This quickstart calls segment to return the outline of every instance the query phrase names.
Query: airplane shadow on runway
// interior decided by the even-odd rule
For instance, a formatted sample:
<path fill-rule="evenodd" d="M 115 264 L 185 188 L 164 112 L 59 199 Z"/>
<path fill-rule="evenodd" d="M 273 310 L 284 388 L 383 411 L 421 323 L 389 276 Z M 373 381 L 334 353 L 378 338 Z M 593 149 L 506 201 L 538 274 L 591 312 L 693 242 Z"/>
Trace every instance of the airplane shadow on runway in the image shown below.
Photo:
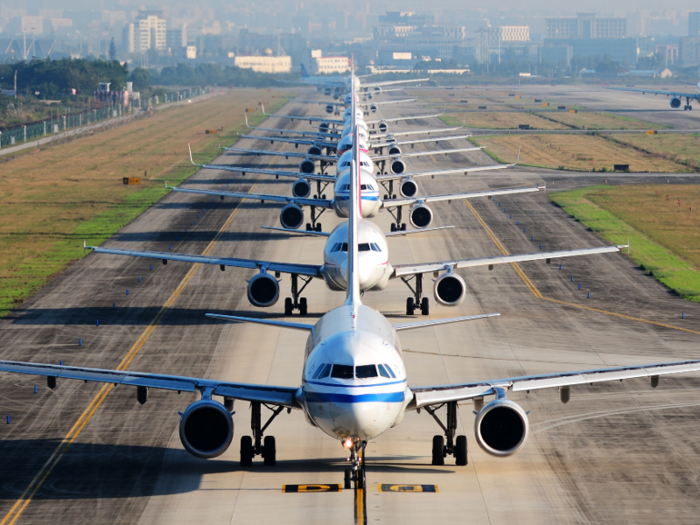
<path fill-rule="evenodd" d="M 96 320 L 100 321 L 100 327 L 149 325 L 161 309 L 161 305 L 148 307 L 58 308 L 53 309 L 43 308 L 36 308 L 11 311 L 4 319 L 18 325 L 74 325 L 96 326 Z M 261 315 L 259 311 L 249 310 L 196 309 L 176 308 L 170 308 L 165 316 L 158 323 L 165 326 L 187 326 L 221 324 L 226 321 L 205 317 L 205 313 L 210 313 L 266 319 L 286 319 L 296 322 L 314 323 L 327 312 L 311 312 L 305 316 L 295 315 L 291 318 L 281 313 L 265 313 Z M 384 313 L 385 317 L 405 320 L 413 318 L 400 314 L 390 314 Z M 342 303 L 342 296 L 338 296 L 338 305 Z"/>
<path fill-rule="evenodd" d="M 205 476 L 241 471 L 253 471 L 285 474 L 326 473 L 329 480 L 342 483 L 343 472 L 347 465 L 342 457 L 307 459 L 278 460 L 275 467 L 264 467 L 261 461 L 255 461 L 251 467 L 241 468 L 238 462 L 224 459 L 204 460 L 193 457 L 183 450 L 148 446 L 116 445 L 100 443 L 73 443 L 32 499 L 38 500 L 95 499 L 144 497 L 178 494 L 201 490 L 201 479 Z M 20 497 L 35 475 L 61 442 L 57 439 L 20 440 L 0 440 L 0 454 L 4 459 L 0 465 L 0 500 L 15 500 Z M 455 474 L 451 467 L 439 468 L 406 462 L 416 458 L 409 456 L 379 457 L 376 464 L 370 457 L 367 464 L 367 476 L 370 481 L 375 473 L 430 474 Z M 283 475 L 279 481 L 280 486 L 285 483 Z M 232 447 L 235 451 L 235 439 Z M 265 490 L 252 488 L 247 490 Z"/>

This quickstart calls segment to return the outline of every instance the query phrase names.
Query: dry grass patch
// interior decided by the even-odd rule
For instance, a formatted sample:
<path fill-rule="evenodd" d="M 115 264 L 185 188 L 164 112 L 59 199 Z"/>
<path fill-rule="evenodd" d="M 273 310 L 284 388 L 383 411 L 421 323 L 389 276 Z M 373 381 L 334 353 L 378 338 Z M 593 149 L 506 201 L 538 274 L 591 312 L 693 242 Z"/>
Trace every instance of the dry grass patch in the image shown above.
<path fill-rule="evenodd" d="M 600 130 L 645 129 L 666 129 L 668 126 L 661 126 L 636 119 L 607 113 L 586 112 L 574 113 L 570 113 L 567 111 L 552 111 L 543 114 L 547 117 L 567 125 L 580 129 Z"/>
<path fill-rule="evenodd" d="M 512 135 L 479 137 L 471 142 L 486 147 L 487 153 L 500 162 L 512 162 L 516 160 L 519 148 L 521 148 L 521 162 L 537 166 L 559 169 L 568 169 L 581 171 L 602 170 L 600 169 L 612 170 L 614 164 L 629 164 L 631 172 L 690 172 L 688 168 L 670 160 L 658 157 L 652 154 L 642 153 L 632 148 L 617 144 L 600 137 L 587 135 L 534 135 Z"/>
<path fill-rule="evenodd" d="M 69 143 L 43 149 L 2 164 L 0 175 L 0 316 L 42 286 L 53 276 L 83 255 L 82 238 L 100 243 L 164 195 L 163 179 L 178 183 L 195 171 L 188 159 L 187 144 L 191 142 L 193 151 L 215 156 L 218 142 L 231 143 L 236 140 L 235 131 L 242 131 L 245 125 L 243 119 L 245 108 L 255 108 L 260 101 L 272 109 L 283 104 L 282 91 L 241 89 L 203 101 L 156 111 L 152 116 Z M 142 186 L 124 186 L 121 177 L 142 177 Z M 224 129 L 217 135 L 205 135 L 205 129 Z"/>
<path fill-rule="evenodd" d="M 700 168 L 700 134 L 659 134 L 657 135 L 616 135 L 610 138 L 617 142 L 629 145 L 668 159 L 695 169 Z"/>
<path fill-rule="evenodd" d="M 568 129 L 566 126 L 547 120 L 536 115 L 523 112 L 522 113 L 506 112 L 471 112 L 469 113 L 452 113 L 441 117 L 442 120 L 449 125 L 461 125 L 464 121 L 467 127 L 490 129 L 518 129 L 520 124 L 525 124 L 529 125 L 531 129 L 554 130 L 561 129 Z"/>

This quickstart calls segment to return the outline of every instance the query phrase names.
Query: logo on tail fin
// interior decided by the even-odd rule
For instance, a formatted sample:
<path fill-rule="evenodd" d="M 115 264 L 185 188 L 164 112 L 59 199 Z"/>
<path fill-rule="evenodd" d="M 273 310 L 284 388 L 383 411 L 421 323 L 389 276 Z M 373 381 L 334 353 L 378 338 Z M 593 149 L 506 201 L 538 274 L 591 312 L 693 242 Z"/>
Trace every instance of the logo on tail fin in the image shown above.
<path fill-rule="evenodd" d="M 310 76 L 307 71 L 304 64 L 303 63 L 300 65 L 301 73 L 301 77 L 304 78 L 309 78 Z"/>

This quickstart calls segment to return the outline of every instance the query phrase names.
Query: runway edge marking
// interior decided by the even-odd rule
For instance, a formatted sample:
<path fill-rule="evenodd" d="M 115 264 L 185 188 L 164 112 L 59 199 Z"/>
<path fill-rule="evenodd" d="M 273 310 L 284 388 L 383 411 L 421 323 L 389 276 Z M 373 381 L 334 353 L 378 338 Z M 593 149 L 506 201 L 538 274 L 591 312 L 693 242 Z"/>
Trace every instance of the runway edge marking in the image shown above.
<path fill-rule="evenodd" d="M 700 331 L 689 329 L 668 324 L 609 311 L 597 308 L 568 302 L 551 298 L 544 297 L 534 284 L 527 276 L 517 263 L 511 263 L 511 265 L 536 298 L 570 307 L 577 308 L 647 324 L 680 331 L 700 335 Z M 503 255 L 509 255 L 508 251 L 499 240 L 485 222 L 473 206 L 465 198 L 464 202 L 482 227 L 499 249 Z"/>
<path fill-rule="evenodd" d="M 110 384 L 102 387 L 52 454 L 16 502 L 0 522 L 0 525 L 14 525 L 63 456 L 69 447 L 79 435 L 114 386 Z M 116 370 L 125 370 L 144 345 L 169 309 L 195 274 L 201 265 L 200 263 L 195 263 L 171 295 L 139 338 L 119 364 Z M 208 255 L 231 224 L 241 208 L 242 199 L 201 255 Z M 253 191 L 258 184 L 254 183 L 249 192 Z"/>

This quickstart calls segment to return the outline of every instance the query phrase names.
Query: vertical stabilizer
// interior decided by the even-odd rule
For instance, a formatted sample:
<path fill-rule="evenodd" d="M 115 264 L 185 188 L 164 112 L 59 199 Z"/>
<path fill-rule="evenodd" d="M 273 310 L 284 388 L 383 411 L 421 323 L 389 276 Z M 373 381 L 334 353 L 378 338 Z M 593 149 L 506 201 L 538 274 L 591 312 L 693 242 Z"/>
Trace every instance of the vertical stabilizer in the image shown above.
<path fill-rule="evenodd" d="M 359 135 L 355 123 L 355 94 L 356 96 L 354 81 L 351 88 L 351 95 L 353 146 L 353 157 L 350 178 L 349 206 L 350 212 L 348 221 L 348 289 L 346 305 L 351 305 L 355 315 L 361 303 L 359 275 L 359 266 L 358 229 L 359 223 L 362 218 L 361 210 L 360 162 Z"/>

